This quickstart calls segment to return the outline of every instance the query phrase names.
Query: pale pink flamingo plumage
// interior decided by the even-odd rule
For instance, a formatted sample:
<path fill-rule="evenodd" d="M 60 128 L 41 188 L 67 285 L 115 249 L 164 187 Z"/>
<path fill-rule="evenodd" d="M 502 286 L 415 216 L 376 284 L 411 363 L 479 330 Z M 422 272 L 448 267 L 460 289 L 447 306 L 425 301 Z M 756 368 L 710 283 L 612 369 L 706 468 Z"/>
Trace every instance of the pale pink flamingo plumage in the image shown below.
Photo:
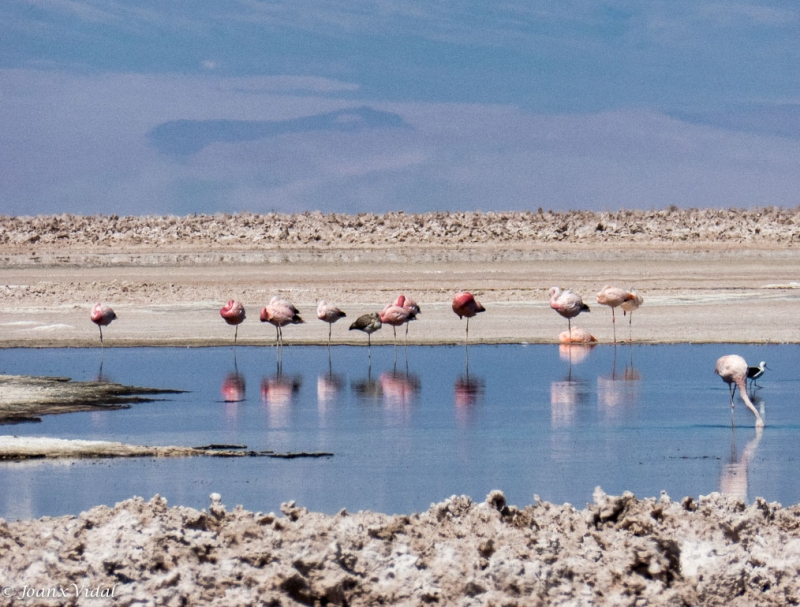
<path fill-rule="evenodd" d="M 599 304 L 609 306 L 612 311 L 612 322 L 614 333 L 614 343 L 616 343 L 615 308 L 621 306 L 626 302 L 635 301 L 637 295 L 621 288 L 607 285 L 597 294 L 596 299 Z"/>
<path fill-rule="evenodd" d="M 341 318 L 346 317 L 346 313 L 334 305 L 330 304 L 323 300 L 319 302 L 317 310 L 317 318 L 329 324 L 329 344 L 330 346 L 331 336 L 332 324 L 336 322 Z"/>
<path fill-rule="evenodd" d="M 485 308 L 474 297 L 472 293 L 460 291 L 454 295 L 452 303 L 452 308 L 455 314 L 459 316 L 459 319 L 463 318 L 467 318 L 465 344 L 468 340 L 468 335 L 469 319 L 480 313 L 484 312 Z"/>
<path fill-rule="evenodd" d="M 393 327 L 395 341 L 396 339 L 396 327 L 401 326 L 415 319 L 416 314 L 403 306 L 404 296 L 401 295 L 395 303 L 386 305 L 379 315 L 381 322 Z M 397 302 L 401 302 L 398 306 Z"/>
<path fill-rule="evenodd" d="M 238 325 L 244 321 L 246 317 L 245 310 L 242 304 L 235 300 L 231 299 L 220 310 L 220 315 L 228 325 L 232 325 L 236 327 L 235 334 L 235 345 L 238 337 Z"/>
<path fill-rule="evenodd" d="M 748 367 L 747 363 L 744 358 L 738 355 L 728 355 L 719 358 L 716 363 L 714 371 L 717 374 L 728 384 L 730 391 L 730 398 L 732 418 L 732 425 L 733 421 L 734 398 L 736 387 L 740 389 L 741 396 L 745 404 L 752 412 L 756 418 L 756 427 L 764 427 L 764 422 L 755 406 L 751 402 L 747 393 L 746 382 Z"/>
<path fill-rule="evenodd" d="M 102 326 L 108 326 L 113 320 L 117 319 L 117 316 L 112 308 L 108 305 L 104 303 L 98 302 L 92 308 L 90 317 L 91 321 L 99 327 L 101 347 L 103 344 Z"/>
<path fill-rule="evenodd" d="M 550 307 L 556 311 L 560 315 L 568 320 L 568 328 L 571 332 L 571 319 L 583 312 L 590 312 L 589 306 L 583 303 L 582 298 L 577 294 L 568 289 L 564 290 L 556 286 L 549 288 Z"/>
<path fill-rule="evenodd" d="M 298 311 L 292 303 L 285 299 L 274 296 L 270 301 L 268 305 L 262 308 L 260 315 L 260 321 L 269 323 L 276 327 L 276 345 L 283 345 L 282 331 L 282 327 L 291 324 L 300 324 L 305 322 L 300 316 Z"/>
<path fill-rule="evenodd" d="M 421 313 L 421 308 L 415 301 L 408 297 L 403 294 L 401 294 L 394 303 L 402 307 L 410 312 L 414 314 L 414 318 Z M 407 337 L 408 333 L 409 323 L 406 323 L 405 337 L 407 342 Z"/>

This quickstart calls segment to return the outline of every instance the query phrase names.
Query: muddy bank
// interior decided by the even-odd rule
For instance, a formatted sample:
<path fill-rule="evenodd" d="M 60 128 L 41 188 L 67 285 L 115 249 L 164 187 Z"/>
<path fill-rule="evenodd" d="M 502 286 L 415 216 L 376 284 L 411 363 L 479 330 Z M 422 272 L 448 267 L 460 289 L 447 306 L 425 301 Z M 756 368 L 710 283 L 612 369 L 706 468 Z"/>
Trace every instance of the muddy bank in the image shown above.
<path fill-rule="evenodd" d="M 41 421 L 41 416 L 74 412 L 128 408 L 132 403 L 153 402 L 153 395 L 176 394 L 184 392 L 177 390 L 136 387 L 100 381 L 92 382 L 74 382 L 67 378 L 0 375 L 0 425 L 34 421 Z"/>
<path fill-rule="evenodd" d="M 485 605 L 510 606 L 598 604 L 617 605 L 785 605 L 800 602 L 800 506 L 787 508 L 757 500 L 751 507 L 719 494 L 673 502 L 667 497 L 637 500 L 632 494 L 610 497 L 597 490 L 593 504 L 582 510 L 538 501 L 521 509 L 507 504 L 501 492 L 492 492 L 482 504 L 455 496 L 419 514 L 396 516 L 367 512 L 326 515 L 310 512 L 292 502 L 281 505 L 281 515 L 248 512 L 238 507 L 229 511 L 215 493 L 207 511 L 168 506 L 163 498 L 127 500 L 111 508 L 99 506 L 79 515 L 0 523 L 0 571 L 10 598 L 27 589 L 62 588 L 67 596 L 35 603 L 45 605 L 89 605 L 88 591 L 114 593 L 114 604 L 205 605 Z"/>

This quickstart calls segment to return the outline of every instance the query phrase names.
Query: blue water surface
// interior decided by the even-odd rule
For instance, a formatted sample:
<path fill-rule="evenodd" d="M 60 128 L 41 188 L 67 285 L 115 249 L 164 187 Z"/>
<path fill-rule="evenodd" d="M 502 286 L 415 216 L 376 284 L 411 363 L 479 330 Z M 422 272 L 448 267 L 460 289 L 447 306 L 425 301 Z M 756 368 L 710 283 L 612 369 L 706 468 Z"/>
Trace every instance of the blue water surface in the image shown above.
<path fill-rule="evenodd" d="M 71 349 L 0 349 L 0 373 L 59 376 L 189 391 L 122 410 L 47 416 L 41 422 L 4 426 L 0 434 L 122 441 L 135 444 L 196 446 L 214 443 L 243 444 L 254 450 L 333 452 L 333 457 L 320 459 L 222 458 L 162 458 L 0 462 L 0 517 L 8 519 L 77 513 L 98 504 L 112 505 L 129 497 L 163 495 L 172 504 L 205 508 L 213 491 L 230 507 L 240 504 L 253 511 L 277 511 L 281 502 L 292 500 L 313 510 L 334 513 L 341 509 L 412 513 L 457 493 L 483 499 L 493 488 L 504 491 L 509 502 L 523 506 L 537 494 L 546 501 L 584 506 L 597 486 L 614 495 L 628 490 L 640 497 L 657 496 L 663 489 L 674 499 L 722 490 L 749 501 L 758 496 L 787 505 L 800 502 L 797 466 L 800 458 L 799 347 L 795 345 L 602 345 L 589 349 L 548 345 L 476 345 L 469 347 L 373 347 L 370 361 L 366 347 L 285 346 L 280 357 L 275 347 Z M 737 395 L 733 430 L 727 386 L 712 372 L 717 357 L 738 352 L 752 364 L 765 359 L 770 367 L 753 396 L 768 426 L 757 434 L 752 416 Z"/>

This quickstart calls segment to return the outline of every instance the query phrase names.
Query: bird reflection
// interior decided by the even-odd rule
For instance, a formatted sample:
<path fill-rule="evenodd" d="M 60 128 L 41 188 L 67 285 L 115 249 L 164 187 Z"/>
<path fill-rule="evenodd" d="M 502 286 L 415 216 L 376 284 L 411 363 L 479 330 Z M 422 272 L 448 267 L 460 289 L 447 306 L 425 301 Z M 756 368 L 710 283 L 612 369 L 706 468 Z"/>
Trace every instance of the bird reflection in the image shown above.
<path fill-rule="evenodd" d="M 344 382 L 341 376 L 333 374 L 331 358 L 329 352 L 329 366 L 328 373 L 319 375 L 317 382 L 317 388 L 318 406 L 320 411 L 324 410 L 328 404 L 336 398 L 343 388 Z"/>
<path fill-rule="evenodd" d="M 234 352 L 234 370 L 227 375 L 223 382 L 221 389 L 221 394 L 224 402 L 231 403 L 241 402 L 245 400 L 245 381 L 244 376 L 239 373 L 238 368 L 235 351 Z"/>
<path fill-rule="evenodd" d="M 113 383 L 113 381 L 108 375 L 104 374 L 103 368 L 104 362 L 101 357 L 101 360 L 96 380 L 97 382 L 106 383 Z"/>
<path fill-rule="evenodd" d="M 245 379 L 243 375 L 236 372 L 230 372 L 225 378 L 222 384 L 221 391 L 222 397 L 224 402 L 231 403 L 241 402 L 245 400 L 245 391 L 246 393 Z"/>
<path fill-rule="evenodd" d="M 578 364 L 582 362 L 587 358 L 594 348 L 596 344 L 576 344 L 559 344 L 559 355 L 562 360 L 570 363 L 570 364 Z"/>
<path fill-rule="evenodd" d="M 739 458 L 736 457 L 735 430 L 732 434 L 731 450 L 730 461 L 723 466 L 720 482 L 720 491 L 725 494 L 735 497 L 746 503 L 748 502 L 748 466 L 749 462 L 755 453 L 763 432 L 763 427 L 755 427 L 755 436 L 746 445 Z"/>
<path fill-rule="evenodd" d="M 470 374 L 468 365 L 467 364 L 465 374 L 457 377 L 454 386 L 454 400 L 456 411 L 456 419 L 461 424 L 469 422 L 475 407 L 483 398 L 485 391 L 485 379 Z"/>
<path fill-rule="evenodd" d="M 412 404 L 420 390 L 420 382 L 418 377 L 407 372 L 398 372 L 395 367 L 392 372 L 385 372 L 380 375 L 379 382 L 384 402 L 388 407 L 400 409 Z"/>
<path fill-rule="evenodd" d="M 575 422 L 577 414 L 577 405 L 587 402 L 591 391 L 586 381 L 573 377 L 572 365 L 577 364 L 585 360 L 595 345 L 563 344 L 559 346 L 559 355 L 562 360 L 569 362 L 568 373 L 564 380 L 551 382 L 551 426 L 556 427 L 572 426 Z"/>
<path fill-rule="evenodd" d="M 353 380 L 351 383 L 351 387 L 353 391 L 359 398 L 367 400 L 379 400 L 382 395 L 382 387 L 380 382 L 374 380 L 371 376 L 371 363 L 368 367 L 368 373 L 366 379 Z"/>
<path fill-rule="evenodd" d="M 302 375 L 284 376 L 282 369 L 282 363 L 278 361 L 275 375 L 271 377 L 263 377 L 261 381 L 261 399 L 269 414 L 271 426 L 285 426 L 288 421 L 289 407 L 292 403 L 295 395 L 299 392 L 302 384 Z"/>
<path fill-rule="evenodd" d="M 608 413 L 617 414 L 627 405 L 635 405 L 638 401 L 641 376 L 634 366 L 633 361 L 633 348 L 630 347 L 630 358 L 622 371 L 617 371 L 617 347 L 614 346 L 614 355 L 611 374 L 598 377 L 597 382 L 597 391 L 598 405 Z"/>

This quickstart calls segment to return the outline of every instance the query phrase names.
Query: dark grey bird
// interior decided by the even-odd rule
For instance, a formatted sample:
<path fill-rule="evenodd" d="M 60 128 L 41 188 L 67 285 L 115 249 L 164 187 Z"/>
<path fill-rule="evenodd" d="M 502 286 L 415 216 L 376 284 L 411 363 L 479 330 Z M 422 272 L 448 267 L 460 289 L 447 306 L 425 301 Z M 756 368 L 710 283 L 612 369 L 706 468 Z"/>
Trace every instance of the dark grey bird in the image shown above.
<path fill-rule="evenodd" d="M 368 345 L 370 358 L 371 360 L 371 334 L 382 327 L 382 322 L 378 313 L 373 312 L 360 316 L 350 326 L 349 330 L 358 330 L 368 334 Z"/>

